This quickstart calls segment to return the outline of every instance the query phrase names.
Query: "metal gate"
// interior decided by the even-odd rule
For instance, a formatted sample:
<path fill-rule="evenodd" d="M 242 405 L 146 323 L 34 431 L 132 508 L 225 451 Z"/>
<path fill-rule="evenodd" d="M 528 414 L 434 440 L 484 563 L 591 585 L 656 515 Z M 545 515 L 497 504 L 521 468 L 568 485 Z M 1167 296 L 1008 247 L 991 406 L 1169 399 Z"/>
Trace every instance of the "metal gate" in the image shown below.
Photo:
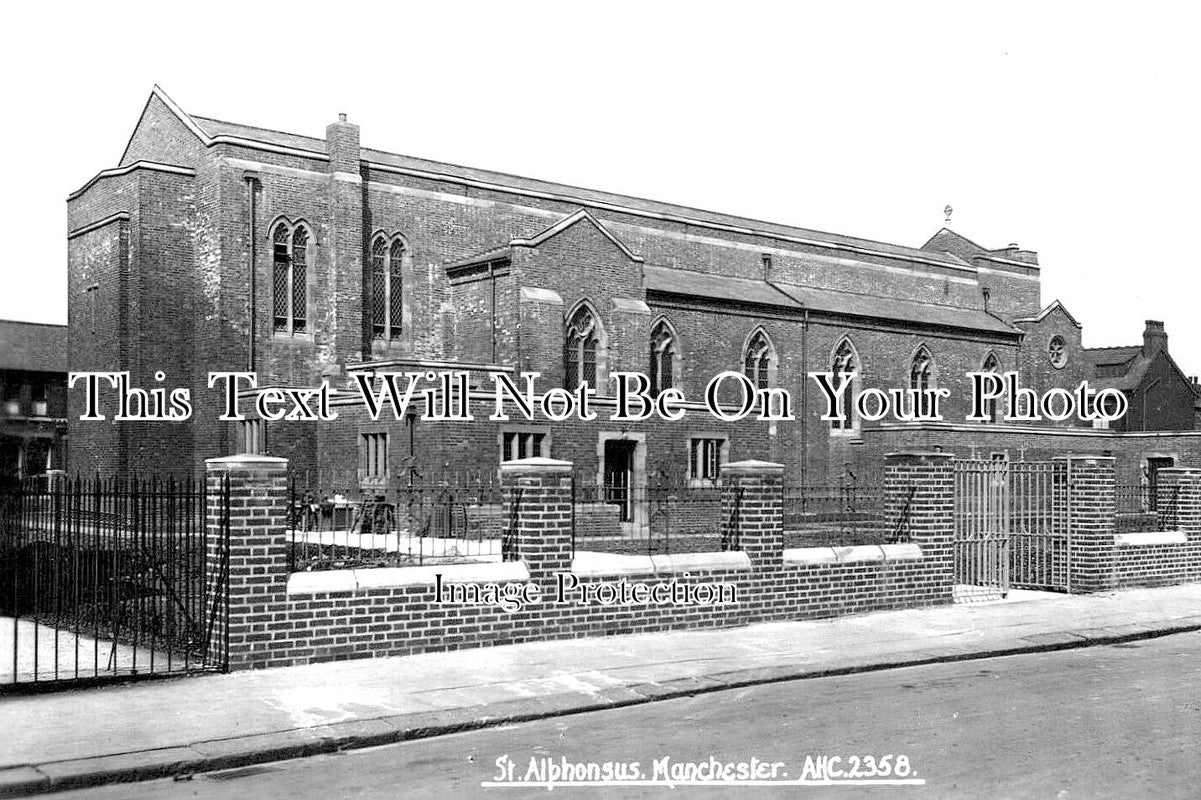
<path fill-rule="evenodd" d="M 954 560 L 955 599 L 959 602 L 1002 598 L 1013 588 L 1069 591 L 1070 531 L 1066 514 L 1055 514 L 1057 507 L 1067 509 L 1066 494 L 1069 490 L 1066 472 L 1056 472 L 1052 462 L 1011 462 L 997 460 L 956 460 L 955 465 Z"/>
<path fill-rule="evenodd" d="M 200 480 L 101 478 L 47 480 L 43 477 L 0 486 L 0 692 L 68 686 L 161 675 L 223 670 L 227 667 L 228 539 L 229 486 L 223 481 L 214 498 Z M 215 524 L 205 525 L 209 503 L 217 511 Z"/>

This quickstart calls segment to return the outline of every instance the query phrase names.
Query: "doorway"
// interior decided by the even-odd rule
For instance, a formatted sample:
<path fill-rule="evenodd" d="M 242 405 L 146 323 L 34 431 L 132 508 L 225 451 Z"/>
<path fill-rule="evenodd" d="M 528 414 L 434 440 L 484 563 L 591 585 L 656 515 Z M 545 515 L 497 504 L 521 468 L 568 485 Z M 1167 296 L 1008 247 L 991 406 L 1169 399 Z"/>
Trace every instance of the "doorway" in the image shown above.
<path fill-rule="evenodd" d="M 1157 510 L 1158 482 L 1158 470 L 1175 467 L 1175 458 L 1167 456 L 1148 456 L 1146 460 L 1144 471 L 1146 482 L 1146 491 L 1147 505 L 1151 511 Z"/>
<path fill-rule="evenodd" d="M 635 522 L 634 480 L 636 441 L 620 439 L 613 439 L 603 442 L 603 481 L 605 502 L 618 507 L 620 523 L 626 524 Z"/>

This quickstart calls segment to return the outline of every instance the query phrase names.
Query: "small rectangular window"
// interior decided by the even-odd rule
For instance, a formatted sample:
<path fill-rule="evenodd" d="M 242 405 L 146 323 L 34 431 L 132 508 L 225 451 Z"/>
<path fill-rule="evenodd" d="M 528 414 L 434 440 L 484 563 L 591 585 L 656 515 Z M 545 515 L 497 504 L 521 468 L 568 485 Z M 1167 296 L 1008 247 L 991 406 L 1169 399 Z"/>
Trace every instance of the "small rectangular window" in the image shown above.
<path fill-rule="evenodd" d="M 240 452 L 245 454 L 266 455 L 265 426 L 262 419 L 248 419 L 240 422 L 239 440 Z"/>
<path fill-rule="evenodd" d="M 548 433 L 540 431 L 506 431 L 501 433 L 501 443 L 500 462 L 505 462 L 534 457 L 549 457 Z"/>
<path fill-rule="evenodd" d="M 360 438 L 360 475 L 362 479 L 371 480 L 382 480 L 387 478 L 387 463 L 388 433 L 363 433 Z"/>
<path fill-rule="evenodd" d="M 690 438 L 690 454 L 689 477 L 694 480 L 704 480 L 715 481 L 720 478 L 723 450 L 727 440 L 720 438 Z"/>

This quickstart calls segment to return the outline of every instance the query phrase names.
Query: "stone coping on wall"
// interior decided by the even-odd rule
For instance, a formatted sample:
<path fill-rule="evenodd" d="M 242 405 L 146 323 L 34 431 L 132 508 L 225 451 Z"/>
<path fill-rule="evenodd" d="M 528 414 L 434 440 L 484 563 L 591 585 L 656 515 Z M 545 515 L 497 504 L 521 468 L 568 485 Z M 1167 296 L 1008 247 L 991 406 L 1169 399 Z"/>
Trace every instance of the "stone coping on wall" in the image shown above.
<path fill-rule="evenodd" d="M 914 543 L 869 545 L 838 547 L 791 548 L 783 550 L 783 561 L 787 565 L 841 564 L 859 562 L 883 562 L 920 560 L 923 556 L 920 546 Z"/>
<path fill-rule="evenodd" d="M 330 570 L 290 573 L 286 590 L 289 596 L 395 588 L 418 585 L 434 586 L 436 575 L 441 574 L 445 583 L 517 583 L 529 581 L 529 569 L 523 561 L 479 562 L 430 566 Z"/>
<path fill-rule="evenodd" d="M 1144 546 L 1170 544 L 1188 544 L 1187 537 L 1184 531 L 1160 531 L 1154 532 L 1119 533 L 1114 535 L 1114 544 L 1118 546 Z"/>
<path fill-rule="evenodd" d="M 289 596 L 361 591 L 412 586 L 434 586 L 436 575 L 441 574 L 444 583 L 520 583 L 530 580 L 529 568 L 523 561 L 510 561 L 411 567 L 329 570 L 290 573 L 286 590 Z M 638 574 L 669 574 L 696 571 L 749 571 L 752 567 L 749 557 L 742 551 L 641 556 L 588 552 L 577 553 L 572 563 L 572 573 L 580 577 L 593 577 Z"/>
<path fill-rule="evenodd" d="M 748 555 L 741 551 L 733 551 L 642 556 L 581 551 L 577 552 L 572 562 L 572 573 L 580 577 L 593 577 L 640 574 L 666 574 L 690 571 L 725 571 L 750 570 L 752 566 Z"/>

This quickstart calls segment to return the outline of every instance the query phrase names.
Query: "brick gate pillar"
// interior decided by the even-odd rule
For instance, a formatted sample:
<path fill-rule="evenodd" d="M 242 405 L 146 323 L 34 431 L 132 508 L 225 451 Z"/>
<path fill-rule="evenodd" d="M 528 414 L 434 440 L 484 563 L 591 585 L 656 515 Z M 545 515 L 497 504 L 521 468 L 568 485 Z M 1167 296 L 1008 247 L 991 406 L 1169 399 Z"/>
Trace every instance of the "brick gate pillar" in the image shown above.
<path fill-rule="evenodd" d="M 1186 570 L 1186 580 L 1193 581 L 1201 579 L 1201 467 L 1175 467 L 1159 469 L 1157 473 L 1156 506 L 1158 510 L 1161 530 L 1183 532 L 1188 540 L 1189 552 Z"/>
<path fill-rule="evenodd" d="M 287 459 L 245 454 L 206 460 L 207 498 L 206 523 L 207 579 L 205 624 L 209 636 L 210 654 L 227 653 L 229 670 L 243 669 L 262 664 L 270 659 L 272 607 L 285 603 L 290 560 L 290 546 L 287 529 L 288 510 Z M 228 525 L 228 555 L 224 546 L 225 526 Z"/>
<path fill-rule="evenodd" d="M 889 541 L 917 543 L 921 550 L 932 602 L 949 602 L 952 597 L 954 577 L 954 478 L 953 453 L 906 451 L 886 454 L 884 468 L 884 493 L 886 532 Z"/>
<path fill-rule="evenodd" d="M 541 584 L 554 582 L 557 572 L 570 572 L 573 554 L 572 487 L 572 462 L 537 457 L 505 462 L 500 466 L 500 477 L 504 500 L 505 558 L 524 561 L 529 569 L 531 580 Z"/>
<path fill-rule="evenodd" d="M 756 570 L 766 567 L 780 567 L 783 563 L 783 465 L 764 461 L 748 460 L 721 465 L 721 529 L 723 548 L 744 551 Z"/>
<path fill-rule="evenodd" d="M 1056 477 L 1053 496 L 1053 532 L 1067 537 L 1068 587 L 1072 593 L 1093 593 L 1112 588 L 1114 581 L 1116 494 L 1114 458 L 1106 456 L 1069 456 L 1054 457 Z"/>

